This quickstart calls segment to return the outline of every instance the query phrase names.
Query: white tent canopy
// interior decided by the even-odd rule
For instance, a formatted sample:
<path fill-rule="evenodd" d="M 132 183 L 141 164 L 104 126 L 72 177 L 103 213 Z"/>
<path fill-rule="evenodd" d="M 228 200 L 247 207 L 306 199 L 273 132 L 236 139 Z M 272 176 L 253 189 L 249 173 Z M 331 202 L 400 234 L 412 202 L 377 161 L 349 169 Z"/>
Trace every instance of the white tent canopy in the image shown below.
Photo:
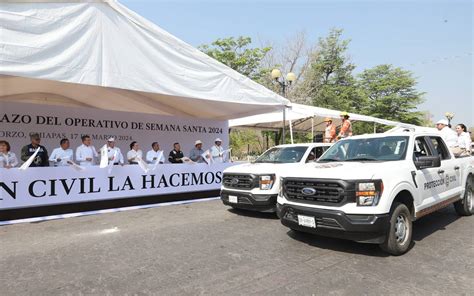
<path fill-rule="evenodd" d="M 173 36 L 115 1 L 50 1 L 10 1 L 0 5 L 0 100 L 72 106 L 84 106 L 109 110 L 188 116 L 217 119 L 227 119 L 280 110 L 289 101 L 240 74 Z"/>
<path fill-rule="evenodd" d="M 296 104 L 290 104 L 286 111 L 286 120 L 285 125 L 288 126 L 291 124 L 293 131 L 303 131 L 308 132 L 313 130 L 316 131 L 323 131 L 325 127 L 323 122 L 325 117 L 332 118 L 334 123 L 339 126 L 340 122 L 340 111 L 306 105 Z M 256 116 L 252 116 L 235 119 L 229 121 L 229 127 L 248 127 L 264 129 L 277 129 L 282 128 L 283 120 L 283 116 L 282 112 L 272 112 L 270 113 L 263 114 Z M 392 126 L 407 127 L 412 127 L 412 125 L 393 121 L 386 120 L 370 116 L 362 115 L 353 113 L 349 113 L 351 121 L 359 121 Z"/>

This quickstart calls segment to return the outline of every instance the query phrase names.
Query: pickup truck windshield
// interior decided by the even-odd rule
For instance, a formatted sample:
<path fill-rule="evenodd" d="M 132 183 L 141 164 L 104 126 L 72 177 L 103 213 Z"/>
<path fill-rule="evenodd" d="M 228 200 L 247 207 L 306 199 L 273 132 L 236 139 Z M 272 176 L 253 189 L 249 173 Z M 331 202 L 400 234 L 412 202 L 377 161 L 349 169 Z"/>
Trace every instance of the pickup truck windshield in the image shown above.
<path fill-rule="evenodd" d="M 308 148 L 308 146 L 299 146 L 295 147 L 275 147 L 268 150 L 266 152 L 256 159 L 255 163 L 295 163 L 300 162 Z"/>
<path fill-rule="evenodd" d="M 405 159 L 407 148 L 409 138 L 404 136 L 390 136 L 388 137 L 357 139 L 348 139 L 342 140 L 333 145 L 319 160 L 318 162 L 342 161 L 395 161 Z"/>

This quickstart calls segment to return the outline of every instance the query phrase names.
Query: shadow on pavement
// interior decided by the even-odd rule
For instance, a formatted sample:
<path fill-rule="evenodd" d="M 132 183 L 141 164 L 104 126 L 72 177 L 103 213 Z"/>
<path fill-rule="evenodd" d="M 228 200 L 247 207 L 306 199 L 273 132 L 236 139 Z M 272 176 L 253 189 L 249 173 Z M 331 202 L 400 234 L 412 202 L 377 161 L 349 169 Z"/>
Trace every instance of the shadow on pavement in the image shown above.
<path fill-rule="evenodd" d="M 445 230 L 448 225 L 456 221 L 460 218 L 455 211 L 452 206 L 448 207 L 421 218 L 413 223 L 413 241 L 420 241 L 438 231 Z"/>
<path fill-rule="evenodd" d="M 379 248 L 377 244 L 369 244 L 359 243 L 347 240 L 325 237 L 291 230 L 286 233 L 292 238 L 299 241 L 318 248 L 341 252 L 357 254 L 376 257 L 388 257 L 389 255 L 385 253 Z"/>
<path fill-rule="evenodd" d="M 268 219 L 277 220 L 278 218 L 276 214 L 277 213 L 267 213 L 255 211 L 239 209 L 231 208 L 227 210 L 234 214 L 236 214 L 247 217 L 253 218 L 264 219 Z"/>
<path fill-rule="evenodd" d="M 379 248 L 377 244 L 365 244 L 341 239 L 319 236 L 290 230 L 286 233 L 292 238 L 315 247 L 336 251 L 379 257 L 385 257 L 390 256 Z M 416 243 L 433 234 L 438 231 L 445 230 L 447 226 L 461 218 L 456 213 L 452 207 L 448 207 L 426 216 L 413 223 L 413 242 L 410 247 L 410 251 L 414 247 Z"/>

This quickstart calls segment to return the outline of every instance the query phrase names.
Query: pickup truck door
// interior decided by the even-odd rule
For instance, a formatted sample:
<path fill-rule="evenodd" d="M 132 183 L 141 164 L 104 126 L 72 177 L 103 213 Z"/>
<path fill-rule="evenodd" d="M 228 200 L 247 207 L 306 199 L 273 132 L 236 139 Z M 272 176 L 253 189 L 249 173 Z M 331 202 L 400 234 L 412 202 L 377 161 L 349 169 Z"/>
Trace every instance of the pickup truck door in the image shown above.
<path fill-rule="evenodd" d="M 441 137 L 433 136 L 430 137 L 432 148 L 435 152 L 441 159 L 441 164 L 440 171 L 442 171 L 443 176 L 445 180 L 445 186 L 441 186 L 440 189 L 444 189 L 440 193 L 441 199 L 449 199 L 460 195 L 463 189 L 461 182 L 461 172 L 460 167 L 459 160 L 452 156 Z"/>
<path fill-rule="evenodd" d="M 418 197 L 415 201 L 415 205 L 418 211 L 425 209 L 439 202 L 442 198 L 442 194 L 445 189 L 444 180 L 444 172 L 442 172 L 441 167 L 432 167 L 434 168 L 415 169 L 414 174 L 414 179 L 416 182 L 418 189 Z M 422 136 L 415 138 L 415 141 L 413 155 L 413 161 L 420 156 L 435 156 L 429 137 Z"/>

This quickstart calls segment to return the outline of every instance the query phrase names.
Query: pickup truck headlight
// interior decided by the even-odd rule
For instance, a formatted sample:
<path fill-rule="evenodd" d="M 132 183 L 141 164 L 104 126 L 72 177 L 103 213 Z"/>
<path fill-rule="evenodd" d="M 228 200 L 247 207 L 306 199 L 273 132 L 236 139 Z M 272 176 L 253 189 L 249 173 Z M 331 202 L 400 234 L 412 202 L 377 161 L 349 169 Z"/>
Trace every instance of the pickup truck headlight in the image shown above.
<path fill-rule="evenodd" d="M 383 191 L 383 182 L 380 180 L 370 182 L 361 182 L 356 185 L 356 196 L 357 206 L 374 206 L 378 205 L 378 203 Z"/>
<path fill-rule="evenodd" d="M 261 175 L 263 176 L 259 176 L 259 186 L 261 190 L 271 190 L 274 183 L 275 176 L 273 175 Z"/>

